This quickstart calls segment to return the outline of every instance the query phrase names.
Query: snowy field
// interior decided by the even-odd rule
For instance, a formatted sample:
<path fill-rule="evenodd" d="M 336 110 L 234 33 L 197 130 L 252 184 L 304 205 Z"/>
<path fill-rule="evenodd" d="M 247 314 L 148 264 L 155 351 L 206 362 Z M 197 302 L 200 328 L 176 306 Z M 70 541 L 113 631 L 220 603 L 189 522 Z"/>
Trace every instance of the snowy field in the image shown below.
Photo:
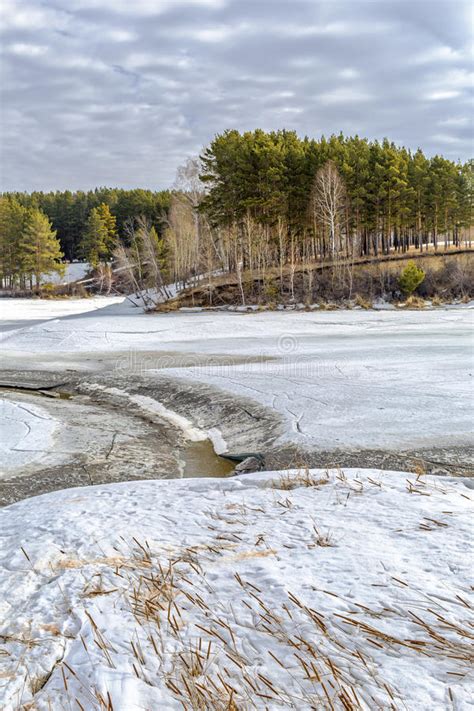
<path fill-rule="evenodd" d="M 145 374 L 149 379 L 163 374 L 220 388 L 236 396 L 246 396 L 279 413 L 287 424 L 284 440 L 305 447 L 357 447 L 390 448 L 461 446 L 471 443 L 472 415 L 472 308 L 462 307 L 420 311 L 354 311 L 257 313 L 207 312 L 144 314 L 128 302 L 118 303 L 90 300 L 84 306 L 108 303 L 104 308 L 55 318 L 47 322 L 3 334 L 2 357 L 5 368 L 73 369 L 106 368 L 110 374 Z M 6 318 L 14 317 L 15 305 L 7 304 Z M 235 358 L 235 362 L 218 363 L 223 356 Z"/>
<path fill-rule="evenodd" d="M 472 565 L 465 546 L 472 531 L 472 492 L 468 480 L 422 477 L 390 471 L 318 471 L 264 474 L 235 479 L 139 482 L 61 491 L 6 507 L 0 519 L 0 667 L 1 709 L 149 711 L 159 709 L 406 709 L 417 711 L 472 708 L 473 621 L 469 582 Z"/>

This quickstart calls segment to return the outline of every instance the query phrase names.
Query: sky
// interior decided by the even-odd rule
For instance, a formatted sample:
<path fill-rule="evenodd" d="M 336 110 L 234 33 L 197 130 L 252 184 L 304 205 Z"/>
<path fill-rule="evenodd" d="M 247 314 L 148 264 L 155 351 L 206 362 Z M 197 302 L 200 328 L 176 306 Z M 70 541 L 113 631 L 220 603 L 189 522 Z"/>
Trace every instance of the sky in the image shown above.
<path fill-rule="evenodd" d="M 230 127 L 240 130 L 288 128 L 312 137 L 334 133 L 356 134 L 373 139 L 387 137 L 414 150 L 419 146 L 429 155 L 440 153 L 455 160 L 472 158 L 472 8 L 470 2 L 418 0 L 344 0 L 104 0 L 1 0 L 1 148 L 0 190 L 88 189 L 97 186 L 167 188 L 173 183 L 177 167 L 189 157 L 197 154 L 219 133 Z"/>

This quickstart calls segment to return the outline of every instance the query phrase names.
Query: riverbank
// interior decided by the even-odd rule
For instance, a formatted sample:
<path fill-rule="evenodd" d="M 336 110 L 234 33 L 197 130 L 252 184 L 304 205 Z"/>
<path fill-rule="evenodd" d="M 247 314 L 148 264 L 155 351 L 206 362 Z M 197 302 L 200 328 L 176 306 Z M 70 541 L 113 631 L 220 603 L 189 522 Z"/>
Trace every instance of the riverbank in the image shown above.
<path fill-rule="evenodd" d="M 370 308 L 384 303 L 394 308 L 410 306 L 420 308 L 424 305 L 442 305 L 474 298 L 474 250 L 467 248 L 439 253 L 404 253 L 352 259 L 342 258 L 338 262 L 299 263 L 244 271 L 240 274 L 220 274 L 182 291 L 171 301 L 158 306 L 156 310 L 168 310 L 181 307 L 243 307 L 251 305 L 270 310 L 299 307 L 328 309 L 361 307 Z M 400 278 L 408 263 L 414 261 L 424 276 L 416 289 L 414 296 L 408 299 L 400 284 Z"/>
<path fill-rule="evenodd" d="M 468 645 L 470 560 L 465 551 L 471 529 L 471 481 L 410 475 L 404 472 L 347 470 L 300 471 L 255 474 L 230 480 L 144 481 L 67 490 L 20 502 L 3 510 L 0 517 L 0 593 L 3 681 L 1 695 L 4 711 L 32 704 L 40 711 L 51 707 L 99 709 L 105 705 L 120 711 L 148 708 L 192 708 L 194 698 L 214 709 L 254 702 L 254 707 L 358 709 L 399 707 L 468 709 L 472 651 Z"/>

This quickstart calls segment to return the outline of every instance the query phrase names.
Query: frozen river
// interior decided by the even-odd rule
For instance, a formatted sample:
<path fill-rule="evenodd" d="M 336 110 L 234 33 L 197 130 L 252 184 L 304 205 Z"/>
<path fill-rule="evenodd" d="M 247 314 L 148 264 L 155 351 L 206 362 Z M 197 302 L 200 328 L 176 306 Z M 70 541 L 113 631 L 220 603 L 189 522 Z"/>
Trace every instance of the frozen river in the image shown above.
<path fill-rule="evenodd" d="M 472 310 L 465 306 L 426 310 L 271 312 L 187 311 L 146 315 L 128 301 L 112 298 L 53 302 L 6 300 L 1 305 L 4 320 L 18 328 L 2 333 L 2 370 L 9 384 L 35 381 L 61 383 L 83 398 L 66 404 L 42 399 L 41 404 L 59 424 L 53 437 L 52 452 L 42 452 L 49 467 L 80 457 L 84 441 L 101 438 L 86 430 L 101 414 L 86 407 L 108 406 L 103 416 L 110 430 L 104 433 L 103 449 L 118 456 L 124 443 L 114 428 L 110 408 L 118 409 L 123 419 L 130 413 L 167 424 L 186 440 L 192 430 L 213 441 L 218 451 L 261 451 L 295 456 L 324 456 L 315 463 L 346 461 L 347 453 L 375 452 L 369 463 L 383 464 L 385 455 L 395 452 L 441 465 L 467 467 L 473 418 L 472 359 Z M 80 423 L 72 417 L 79 405 L 85 409 Z M 93 462 L 100 462 L 100 446 Z"/>

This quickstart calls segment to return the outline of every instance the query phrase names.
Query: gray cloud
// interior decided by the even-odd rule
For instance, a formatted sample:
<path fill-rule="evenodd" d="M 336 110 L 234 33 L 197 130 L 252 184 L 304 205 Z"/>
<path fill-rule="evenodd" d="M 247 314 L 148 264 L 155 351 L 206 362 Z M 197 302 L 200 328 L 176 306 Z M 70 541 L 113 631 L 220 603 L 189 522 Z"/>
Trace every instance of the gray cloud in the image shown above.
<path fill-rule="evenodd" d="M 227 128 L 270 130 L 285 127 L 313 136 L 341 131 L 376 138 L 388 137 L 411 148 L 422 147 L 429 155 L 438 152 L 457 160 L 472 156 L 472 80 L 470 3 L 453 0 L 439 2 L 391 0 L 366 1 L 272 0 L 59 0 L 41 3 L 36 0 L 2 0 L 2 148 L 2 189 L 80 189 L 103 185 L 161 188 L 171 185 L 177 165 L 208 143 L 215 134 Z"/>

